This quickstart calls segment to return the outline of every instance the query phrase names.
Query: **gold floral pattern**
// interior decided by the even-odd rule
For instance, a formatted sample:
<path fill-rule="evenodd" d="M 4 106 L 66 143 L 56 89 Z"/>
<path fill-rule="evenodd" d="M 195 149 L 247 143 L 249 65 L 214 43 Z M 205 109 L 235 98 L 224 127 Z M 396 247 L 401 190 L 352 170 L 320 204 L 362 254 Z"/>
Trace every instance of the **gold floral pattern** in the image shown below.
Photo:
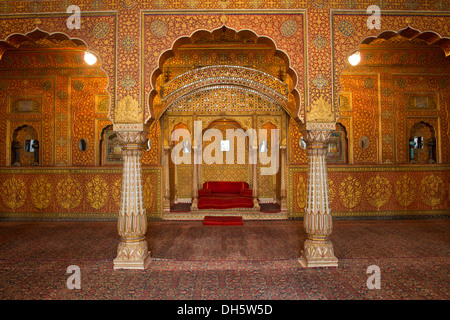
<path fill-rule="evenodd" d="M 300 210 L 304 209 L 306 205 L 306 188 L 305 179 L 301 176 L 299 176 L 298 179 L 296 189 L 296 194 L 295 196 L 297 205 Z"/>
<path fill-rule="evenodd" d="M 421 180 L 420 192 L 421 192 L 423 202 L 428 205 L 433 207 L 441 203 L 445 193 L 443 180 L 438 176 L 431 174 Z"/>
<path fill-rule="evenodd" d="M 146 178 L 143 190 L 144 205 L 147 211 L 147 213 L 151 213 L 153 209 L 153 188 L 152 177 L 150 176 Z"/>
<path fill-rule="evenodd" d="M 121 197 L 121 193 L 122 179 L 120 178 L 117 180 L 116 180 L 112 186 L 111 191 L 111 195 L 113 199 L 115 205 L 116 205 L 120 208 Z"/>
<path fill-rule="evenodd" d="M 26 191 L 26 186 L 24 181 L 20 178 L 11 177 L 13 178 L 5 181 L 2 186 L 3 188 L 2 193 L 2 197 L 4 202 L 6 206 L 14 210 L 19 208 L 24 205 L 27 196 Z"/>
<path fill-rule="evenodd" d="M 381 206 L 387 203 L 391 197 L 392 191 L 391 185 L 388 179 L 377 174 L 376 176 L 369 179 L 366 184 L 366 197 L 369 203 L 374 206 L 379 210 Z"/>
<path fill-rule="evenodd" d="M 340 183 L 339 194 L 341 201 L 344 206 L 350 210 L 354 208 L 360 203 L 361 199 L 362 191 L 362 187 L 360 181 L 356 178 L 351 175 L 349 175 Z"/>
<path fill-rule="evenodd" d="M 59 205 L 64 208 L 68 210 L 72 209 L 76 207 L 80 204 L 82 196 L 81 184 L 70 176 L 66 178 L 61 180 L 57 185 L 56 197 Z"/>
<path fill-rule="evenodd" d="M 31 199 L 32 203 L 36 208 L 41 210 L 46 208 L 50 205 L 53 191 L 53 187 L 49 180 L 45 176 L 41 176 L 32 181 L 31 186 L 30 185 Z"/>
<path fill-rule="evenodd" d="M 414 180 L 410 177 L 408 175 L 404 174 L 401 178 L 396 181 L 395 190 L 396 194 L 396 198 L 399 204 L 405 208 L 412 204 L 415 198 L 416 190 L 416 184 Z"/>
<path fill-rule="evenodd" d="M 333 180 L 329 178 L 328 182 L 329 184 L 329 199 L 330 203 L 332 203 L 334 198 L 336 194 L 334 183 L 334 181 Z"/>
<path fill-rule="evenodd" d="M 107 184 L 104 179 L 97 175 L 92 180 L 87 183 L 86 188 L 86 199 L 92 208 L 97 209 L 101 209 L 106 203 L 108 195 L 108 191 L 109 189 Z"/>

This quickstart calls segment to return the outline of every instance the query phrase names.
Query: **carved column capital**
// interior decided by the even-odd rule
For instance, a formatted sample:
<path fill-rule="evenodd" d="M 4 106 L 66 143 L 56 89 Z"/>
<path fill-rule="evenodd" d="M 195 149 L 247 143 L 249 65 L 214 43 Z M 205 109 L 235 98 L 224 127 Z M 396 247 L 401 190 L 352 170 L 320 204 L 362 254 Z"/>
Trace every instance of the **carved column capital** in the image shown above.
<path fill-rule="evenodd" d="M 117 134 L 118 139 L 119 137 L 119 142 L 122 146 L 124 148 L 128 149 L 132 148 L 137 149 L 141 149 L 148 139 L 147 136 L 149 131 L 147 126 L 139 126 L 133 131 L 132 128 L 122 127 L 114 127 L 114 130 Z"/>
<path fill-rule="evenodd" d="M 303 127 L 302 134 L 305 142 L 310 144 L 310 148 L 317 147 L 321 147 L 328 142 L 329 138 L 331 137 L 331 133 L 336 129 L 335 123 L 308 123 Z"/>

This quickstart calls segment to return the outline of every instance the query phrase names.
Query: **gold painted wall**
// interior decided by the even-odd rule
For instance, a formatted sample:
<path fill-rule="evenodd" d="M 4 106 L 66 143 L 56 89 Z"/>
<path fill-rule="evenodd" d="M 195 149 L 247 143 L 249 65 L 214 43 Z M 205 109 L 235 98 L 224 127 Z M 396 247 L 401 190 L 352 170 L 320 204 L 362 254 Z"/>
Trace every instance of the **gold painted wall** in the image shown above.
<path fill-rule="evenodd" d="M 395 170 L 415 173 L 411 177 L 418 186 L 429 172 L 444 176 L 449 162 L 448 119 L 444 113 L 448 82 L 440 71 L 412 71 L 420 76 L 403 76 L 412 70 L 395 69 L 398 75 L 388 77 L 385 71 L 363 70 L 352 78 L 341 77 L 347 66 L 347 56 L 370 38 L 389 38 L 389 32 L 398 33 L 409 26 L 411 30 L 404 32 L 410 40 L 417 36 L 431 43 L 439 42 L 448 55 L 449 51 L 450 24 L 449 5 L 444 1 L 378 1 L 382 14 L 382 29 L 368 29 L 366 8 L 374 1 L 317 1 L 252 1 L 172 1 L 135 1 L 131 0 L 109 1 L 80 0 L 76 3 L 82 11 L 81 29 L 67 29 L 67 1 L 0 1 L 0 69 L 0 135 L 4 145 L 0 150 L 1 181 L 8 181 L 13 177 L 20 177 L 25 184 L 27 199 L 32 199 L 28 192 L 36 176 L 41 174 L 57 184 L 68 171 L 56 174 L 56 166 L 60 166 L 79 177 L 87 170 L 103 170 L 100 176 L 110 183 L 121 168 L 98 168 L 98 145 L 101 129 L 112 123 L 116 104 L 128 96 L 138 101 L 145 119 L 155 118 L 159 107 L 150 103 L 159 64 L 173 48 L 176 41 L 200 30 L 211 32 L 224 26 L 237 32 L 249 30 L 260 39 L 268 38 L 288 59 L 288 65 L 297 78 L 289 83 L 289 90 L 297 90 L 296 106 L 289 111 L 303 121 L 317 99 L 322 98 L 330 104 L 339 121 L 349 130 L 349 159 L 353 166 L 330 166 L 330 177 L 335 187 L 348 175 L 366 171 L 368 176 L 357 176 L 362 179 L 391 176 Z M 80 68 L 79 58 L 36 55 L 9 60 L 7 50 L 27 45 L 29 33 L 37 28 L 48 35 L 33 36 L 41 40 L 78 39 L 100 58 L 100 69 Z M 419 115 L 439 130 L 439 165 L 410 167 L 406 162 L 408 150 L 402 147 L 407 133 Z M 32 124 L 43 143 L 40 156 L 41 168 L 11 168 L 9 149 L 11 135 L 14 129 L 27 123 Z M 299 170 L 294 179 L 303 178 L 306 184 L 307 153 L 297 145 L 301 132 L 290 118 L 287 140 L 290 170 Z M 403 109 L 409 92 L 420 90 L 422 84 L 438 93 L 440 110 L 427 112 Z M 143 153 L 143 170 L 161 170 L 161 148 L 165 137 L 161 132 L 163 126 L 157 121 L 149 133 L 153 148 Z M 389 202 L 377 207 L 364 200 L 350 211 L 340 205 L 336 195 L 333 201 L 334 211 L 357 215 L 372 214 L 379 208 L 378 214 L 394 214 L 406 208 Z M 45 216 L 95 217 L 96 210 L 81 199 L 80 204 L 69 212 L 59 205 L 48 205 Z M 24 96 L 42 98 L 41 112 L 24 114 L 10 113 L 11 97 Z M 41 217 L 29 202 L 5 205 L 10 200 L 5 195 L 2 217 L 12 214 L 13 209 L 30 217 Z M 442 201 L 432 207 L 424 207 L 418 200 L 405 207 L 417 212 L 448 211 L 448 202 Z M 304 203 L 305 192 L 299 188 L 289 193 L 289 203 Z M 190 56 L 176 55 L 172 61 L 187 66 L 190 59 L 203 58 L 199 51 Z M 350 99 L 351 110 L 339 110 L 339 96 L 344 88 L 343 95 Z M 370 148 L 364 151 L 356 148 L 361 134 L 369 136 Z M 152 177 L 144 181 L 149 186 L 146 197 L 162 187 Z M 234 53 L 228 50 L 224 55 L 210 56 L 208 62 L 224 61 Z M 63 61 L 74 74 L 69 77 L 51 66 L 63 67 L 58 61 Z M 108 94 L 110 110 L 96 110 L 97 105 Z M 86 137 L 89 148 L 81 153 L 76 146 L 81 137 Z M 275 58 L 265 70 L 274 74 L 279 62 Z M 250 53 L 242 61 L 242 66 L 258 59 L 258 55 L 250 57 Z M 101 209 L 117 212 L 118 208 L 108 202 Z M 84 189 L 89 182 L 87 178 L 76 180 Z M 438 194 L 449 191 L 446 179 Z M 301 212 L 297 207 L 290 213 L 295 218 Z M 416 56 L 414 64 L 430 59 Z M 379 56 L 390 62 L 396 55 Z M 32 72 L 29 66 L 40 68 Z M 23 186 L 19 181 L 12 185 Z"/>
<path fill-rule="evenodd" d="M 448 215 L 448 209 L 450 205 L 450 172 L 448 166 L 330 166 L 328 172 L 331 204 L 334 217 L 378 217 L 423 215 L 428 216 Z M 306 192 L 307 168 L 290 167 L 289 172 L 289 209 L 291 217 L 298 218 L 302 217 L 306 203 Z"/>
<path fill-rule="evenodd" d="M 119 211 L 122 174 L 121 169 L 96 168 L 35 168 L 7 169 L 1 168 L 0 172 L 1 188 L 0 196 L 3 204 L 0 208 L 0 218 L 41 220 L 48 219 L 116 219 Z M 155 167 L 143 169 L 143 180 L 144 203 L 148 218 L 161 218 L 161 178 L 162 168 Z"/>

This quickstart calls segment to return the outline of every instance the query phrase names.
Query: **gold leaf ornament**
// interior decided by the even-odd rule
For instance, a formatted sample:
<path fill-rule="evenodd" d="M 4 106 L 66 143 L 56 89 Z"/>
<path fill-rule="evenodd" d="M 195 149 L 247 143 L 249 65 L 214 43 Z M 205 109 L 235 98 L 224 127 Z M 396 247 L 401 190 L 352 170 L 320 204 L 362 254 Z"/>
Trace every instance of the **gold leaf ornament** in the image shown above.
<path fill-rule="evenodd" d="M 153 188 L 152 179 L 151 177 L 147 177 L 144 187 L 143 192 L 144 201 L 144 205 L 147 211 L 147 213 L 151 212 L 153 204 Z"/>
<path fill-rule="evenodd" d="M 361 184 L 358 179 L 354 178 L 351 174 L 340 183 L 339 194 L 340 198 L 343 205 L 350 210 L 351 210 L 359 204 L 361 200 L 362 188 Z"/>
<path fill-rule="evenodd" d="M 107 184 L 104 179 L 97 175 L 87 183 L 86 187 L 86 199 L 92 208 L 96 209 L 100 209 L 105 205 L 108 198 L 108 191 L 109 189 Z"/>
<path fill-rule="evenodd" d="M 41 210 L 47 208 L 50 204 L 52 197 L 53 189 L 52 185 L 46 177 L 40 176 L 33 181 L 30 186 L 31 198 L 33 204 L 36 208 Z"/>
<path fill-rule="evenodd" d="M 111 191 L 111 195 L 113 198 L 114 203 L 119 207 L 120 207 L 121 203 L 121 194 L 122 180 L 120 177 L 119 179 L 115 181 L 112 187 Z"/>
<path fill-rule="evenodd" d="M 56 195 L 58 203 L 60 206 L 68 210 L 76 207 L 80 204 L 82 195 L 80 183 L 75 180 L 69 176 L 59 182 L 58 181 Z"/>
<path fill-rule="evenodd" d="M 298 208 L 302 209 L 305 208 L 306 204 L 306 187 L 304 178 L 300 176 L 298 179 L 297 185 L 296 188 L 296 200 Z"/>
<path fill-rule="evenodd" d="M 416 192 L 416 184 L 414 180 L 406 174 L 404 174 L 400 179 L 396 181 L 395 188 L 396 198 L 399 204 L 405 208 L 412 204 L 415 198 Z"/>
<path fill-rule="evenodd" d="M 421 184 L 420 189 L 422 197 L 423 202 L 428 205 L 433 207 L 440 204 L 445 194 L 444 185 L 443 180 L 438 176 L 431 174 L 421 180 Z"/>
<path fill-rule="evenodd" d="M 120 100 L 117 105 L 115 112 L 115 119 L 116 123 L 142 123 L 142 110 L 140 106 L 138 101 L 129 96 L 127 96 Z"/>
<path fill-rule="evenodd" d="M 369 179 L 366 184 L 366 196 L 369 203 L 374 206 L 379 210 L 381 206 L 387 203 L 391 197 L 392 191 L 391 185 L 388 179 L 377 174 L 376 176 Z"/>
<path fill-rule="evenodd" d="M 24 205 L 27 196 L 26 193 L 26 186 L 24 181 L 20 178 L 11 177 L 13 178 L 6 180 L 3 184 L 2 197 L 4 202 L 6 206 L 14 210 L 19 208 Z"/>
<path fill-rule="evenodd" d="M 329 199 L 330 203 L 332 203 L 334 198 L 336 194 L 334 183 L 334 181 L 333 180 L 329 178 L 328 180 L 329 186 Z"/>

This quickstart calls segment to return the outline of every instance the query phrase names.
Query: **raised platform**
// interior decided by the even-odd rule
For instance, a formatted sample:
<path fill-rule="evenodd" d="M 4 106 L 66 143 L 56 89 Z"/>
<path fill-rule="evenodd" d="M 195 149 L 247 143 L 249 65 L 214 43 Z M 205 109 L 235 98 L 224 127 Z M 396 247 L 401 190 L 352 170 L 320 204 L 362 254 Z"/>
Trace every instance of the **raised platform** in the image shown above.
<path fill-rule="evenodd" d="M 173 206 L 172 205 L 170 212 L 164 212 L 162 218 L 166 220 L 203 220 L 205 216 L 240 216 L 245 220 L 263 220 L 284 219 L 288 219 L 289 215 L 288 211 L 281 211 L 278 205 L 270 203 L 260 203 L 260 209 L 256 210 L 252 208 L 215 209 L 201 210 L 190 210 L 190 203 L 179 203 Z"/>

